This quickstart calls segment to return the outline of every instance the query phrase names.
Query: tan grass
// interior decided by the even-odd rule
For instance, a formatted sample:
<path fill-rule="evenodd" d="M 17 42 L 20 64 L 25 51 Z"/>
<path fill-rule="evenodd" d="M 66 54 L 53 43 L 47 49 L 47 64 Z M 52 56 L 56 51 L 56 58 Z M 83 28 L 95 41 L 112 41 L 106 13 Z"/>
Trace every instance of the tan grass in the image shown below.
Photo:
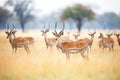
<path fill-rule="evenodd" d="M 53 48 L 53 50 L 49 49 L 47 51 L 45 44 L 44 39 L 40 32 L 35 31 L 33 32 L 29 32 L 25 33 L 17 32 L 16 36 L 30 36 L 34 37 L 35 41 L 35 45 L 34 46 L 30 46 L 31 53 L 32 54 L 28 55 L 27 54 L 23 48 L 19 49 L 18 49 L 16 54 L 12 54 L 12 51 L 11 46 L 9 42 L 6 38 L 6 36 L 4 32 L 1 32 L 0 35 L 0 80 L 120 80 L 120 47 L 118 46 L 116 38 L 113 36 L 115 43 L 115 51 L 113 52 L 107 51 L 109 50 L 103 51 L 99 50 L 98 45 L 98 41 L 99 41 L 97 37 L 98 37 L 99 33 L 96 34 L 95 37 L 92 48 L 90 55 L 89 53 L 90 60 L 89 62 L 85 62 L 81 56 L 82 55 L 78 54 L 71 55 L 71 58 L 70 63 L 66 63 L 65 59 L 65 55 L 63 53 L 59 53 L 56 49 L 57 48 Z M 83 32 L 80 38 L 87 37 L 89 36 L 85 33 L 87 32 Z M 51 33 L 48 35 L 51 37 L 53 37 Z M 71 37 L 72 39 L 74 38 L 72 37 Z"/>

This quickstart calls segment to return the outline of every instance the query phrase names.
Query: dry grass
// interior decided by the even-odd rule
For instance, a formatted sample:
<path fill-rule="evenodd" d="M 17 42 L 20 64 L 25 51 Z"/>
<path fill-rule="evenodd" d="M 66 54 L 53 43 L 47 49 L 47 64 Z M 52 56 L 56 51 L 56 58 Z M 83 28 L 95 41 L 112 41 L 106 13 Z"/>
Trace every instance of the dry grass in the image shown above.
<path fill-rule="evenodd" d="M 107 51 L 109 50 L 103 51 L 99 50 L 98 45 L 98 38 L 97 40 L 98 32 L 95 36 L 95 37 L 91 52 L 89 55 L 90 56 L 90 60 L 89 62 L 85 62 L 80 55 L 81 54 L 77 54 L 71 55 L 71 58 L 70 63 L 66 63 L 65 59 L 65 55 L 62 53 L 58 53 L 58 52 L 55 47 L 52 50 L 50 49 L 47 50 L 44 42 L 44 38 L 41 35 L 41 33 L 36 31 L 37 32 L 31 32 L 23 33 L 17 32 L 16 36 L 33 36 L 35 39 L 35 43 L 34 47 L 32 46 L 30 46 L 31 54 L 27 55 L 27 54 L 23 48 L 19 49 L 18 49 L 16 54 L 12 54 L 11 51 L 11 47 L 9 42 L 6 38 L 6 34 L 4 32 L 0 32 L 0 80 L 120 80 L 120 47 L 118 46 L 116 38 L 113 35 L 113 37 L 115 41 L 115 51 L 113 52 Z M 82 38 L 83 37 L 85 36 L 88 37 L 87 34 L 83 34 Z"/>

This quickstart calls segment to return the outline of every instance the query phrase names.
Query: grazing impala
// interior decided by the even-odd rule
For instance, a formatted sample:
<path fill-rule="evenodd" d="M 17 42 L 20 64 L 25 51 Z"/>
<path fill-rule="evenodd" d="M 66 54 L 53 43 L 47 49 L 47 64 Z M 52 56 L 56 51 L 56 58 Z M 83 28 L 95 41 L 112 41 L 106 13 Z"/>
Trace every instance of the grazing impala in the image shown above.
<path fill-rule="evenodd" d="M 63 33 L 64 29 L 64 25 L 63 28 L 59 33 L 58 35 L 56 31 L 55 30 L 54 34 L 57 39 L 56 44 L 56 46 L 63 52 L 61 53 L 65 53 L 66 57 L 66 61 L 69 61 L 70 58 L 70 54 L 73 53 L 81 53 L 81 55 L 85 60 L 89 60 L 88 55 L 89 51 L 89 47 L 87 42 L 85 41 L 62 41 L 60 37 L 62 36 L 64 32 Z M 84 53 L 87 52 L 86 54 Z M 59 36 L 59 37 L 58 38 L 58 36 Z"/>
<path fill-rule="evenodd" d="M 117 40 L 120 47 L 120 36 L 119 38 L 120 34 L 115 33 L 117 34 L 114 35 L 117 37 Z"/>
<path fill-rule="evenodd" d="M 103 34 L 101 32 L 100 35 L 98 38 L 101 38 L 101 45 L 102 49 L 107 48 L 109 48 L 110 51 L 111 49 L 114 50 L 114 40 L 113 39 L 109 37 L 107 38 L 103 37 Z"/>
<path fill-rule="evenodd" d="M 14 25 L 13 28 L 13 30 L 12 28 L 9 32 L 8 30 L 9 28 L 9 24 L 6 32 L 5 30 L 6 35 L 7 33 L 7 38 L 8 38 L 10 43 L 12 47 L 12 52 L 15 52 L 16 54 L 17 48 L 21 48 L 24 47 L 27 53 L 30 53 L 29 46 L 30 44 L 34 44 L 34 39 L 31 37 L 17 37 L 15 36 L 16 30 L 14 30 Z"/>

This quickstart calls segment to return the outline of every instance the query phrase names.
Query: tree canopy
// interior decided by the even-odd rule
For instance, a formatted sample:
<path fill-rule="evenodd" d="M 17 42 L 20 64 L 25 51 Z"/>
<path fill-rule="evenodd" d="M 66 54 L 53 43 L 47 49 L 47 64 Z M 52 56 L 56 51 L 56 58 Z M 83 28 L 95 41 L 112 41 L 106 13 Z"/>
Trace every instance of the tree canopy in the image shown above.
<path fill-rule="evenodd" d="M 2 7 L 0 7 L 0 29 L 6 28 L 5 27 L 6 23 L 11 14 L 10 13 L 8 10 Z"/>
<path fill-rule="evenodd" d="M 105 28 L 111 29 L 112 28 L 119 28 L 120 26 L 120 16 L 119 16 L 113 12 L 107 12 L 97 18 L 97 22 Z"/>
<path fill-rule="evenodd" d="M 76 5 L 69 7 L 65 8 L 62 13 L 61 16 L 61 20 L 65 21 L 63 20 L 73 19 L 75 22 L 77 26 L 79 32 L 81 30 L 82 22 L 82 20 L 86 18 L 90 20 L 93 20 L 94 18 L 95 13 L 89 8 L 80 4 L 76 4 Z"/>
<path fill-rule="evenodd" d="M 33 11 L 33 7 L 31 6 L 32 2 L 31 0 L 7 0 L 5 4 L 5 6 L 10 5 L 8 6 L 13 6 L 13 13 L 16 13 L 16 15 L 19 19 L 20 24 L 23 32 L 25 31 L 25 25 L 29 20 L 33 19 L 34 16 L 33 16 L 31 12 Z"/>

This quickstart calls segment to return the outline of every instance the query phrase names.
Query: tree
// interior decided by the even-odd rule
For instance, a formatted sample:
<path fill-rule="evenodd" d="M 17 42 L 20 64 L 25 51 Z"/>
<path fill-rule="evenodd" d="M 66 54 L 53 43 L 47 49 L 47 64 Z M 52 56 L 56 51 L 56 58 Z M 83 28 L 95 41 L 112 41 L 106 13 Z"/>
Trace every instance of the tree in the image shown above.
<path fill-rule="evenodd" d="M 10 16 L 10 12 L 6 9 L 2 7 L 0 7 L 0 29 L 4 29 L 7 21 Z"/>
<path fill-rule="evenodd" d="M 5 4 L 6 7 L 8 5 L 13 7 L 13 13 L 14 13 L 18 16 L 23 33 L 25 30 L 25 24 L 29 21 L 35 17 L 32 15 L 32 13 L 33 9 L 31 5 L 32 5 L 32 1 L 30 0 L 7 0 Z"/>
<path fill-rule="evenodd" d="M 86 18 L 88 18 L 90 20 L 94 19 L 94 17 L 95 13 L 89 8 L 80 4 L 76 4 L 76 5 L 69 7 L 65 8 L 62 13 L 61 16 L 61 18 L 64 22 L 64 20 L 73 19 L 75 21 L 78 31 L 80 32 L 82 24 L 82 20 Z"/>
<path fill-rule="evenodd" d="M 107 12 L 105 13 L 102 15 L 101 15 L 97 18 L 97 22 L 101 25 L 103 25 L 101 26 L 109 29 L 119 28 L 120 24 L 120 19 L 119 15 L 115 14 L 117 13 L 111 12 Z"/>

